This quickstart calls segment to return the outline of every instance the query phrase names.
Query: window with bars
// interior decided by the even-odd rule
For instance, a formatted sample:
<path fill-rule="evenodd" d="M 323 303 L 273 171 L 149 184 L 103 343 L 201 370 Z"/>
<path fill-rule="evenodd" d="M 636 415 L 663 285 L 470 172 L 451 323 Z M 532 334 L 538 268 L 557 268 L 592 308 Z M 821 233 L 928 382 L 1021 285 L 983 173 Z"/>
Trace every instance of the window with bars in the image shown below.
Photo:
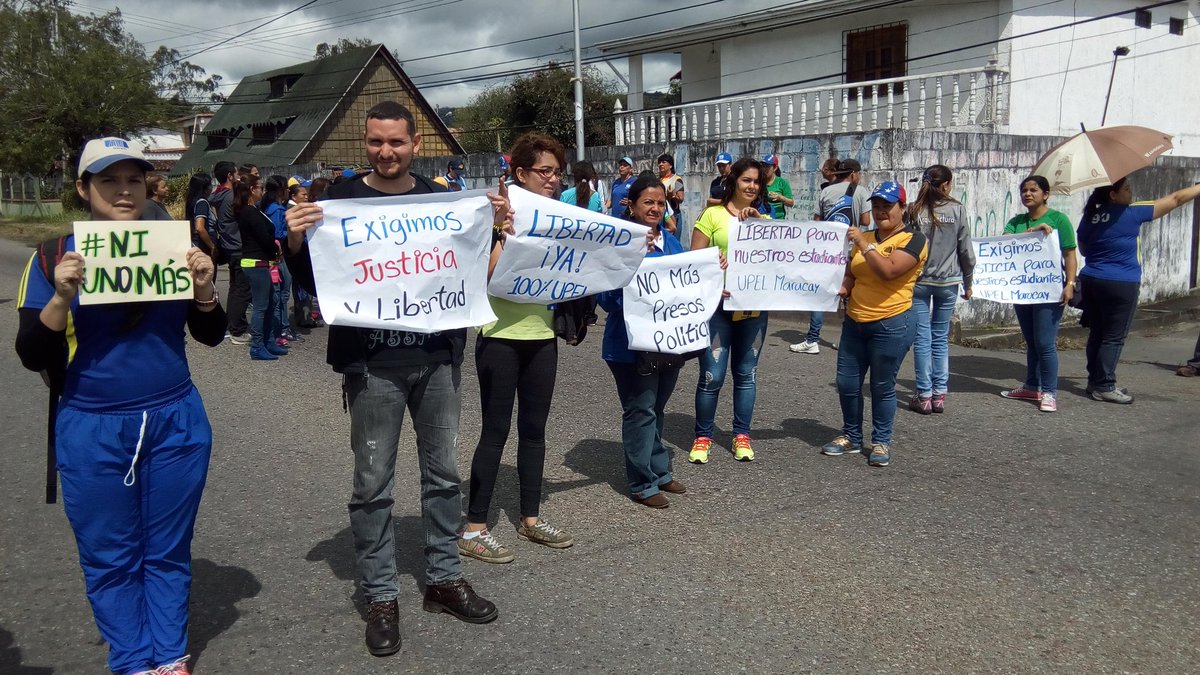
<path fill-rule="evenodd" d="M 907 23 L 901 23 L 868 28 L 845 33 L 845 83 L 850 83 L 902 77 L 907 74 Z M 902 83 L 896 83 L 893 87 L 893 92 L 898 93 L 902 92 Z M 858 91 L 853 88 L 850 93 L 851 98 L 856 98 Z M 886 87 L 880 87 L 879 91 L 880 95 L 886 95 Z"/>

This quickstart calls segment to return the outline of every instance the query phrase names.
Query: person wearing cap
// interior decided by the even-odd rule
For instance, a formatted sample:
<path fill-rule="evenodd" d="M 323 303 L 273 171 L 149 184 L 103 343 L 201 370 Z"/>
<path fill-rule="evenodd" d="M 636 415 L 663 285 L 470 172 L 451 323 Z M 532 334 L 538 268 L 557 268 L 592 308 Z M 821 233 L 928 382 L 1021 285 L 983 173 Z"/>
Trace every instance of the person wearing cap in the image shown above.
<path fill-rule="evenodd" d="M 674 163 L 672 155 L 664 153 L 657 158 L 657 164 L 659 172 L 659 179 L 663 183 L 670 209 L 665 224 L 668 230 L 674 234 L 677 232 L 677 227 L 684 223 L 684 218 L 681 207 L 684 196 L 684 185 L 682 180 L 674 171 Z"/>
<path fill-rule="evenodd" d="M 618 175 L 612 186 L 610 199 L 606 205 L 613 217 L 623 218 L 630 204 L 628 197 L 629 191 L 636 180 L 633 170 L 634 160 L 628 156 L 623 156 L 617 163 Z"/>
<path fill-rule="evenodd" d="M 511 157 L 507 154 L 502 154 L 499 159 L 499 164 L 500 172 L 499 181 L 506 184 L 511 184 Z"/>
<path fill-rule="evenodd" d="M 26 368 L 47 373 L 54 391 L 61 391 L 55 428 L 55 448 L 65 511 L 75 536 L 86 590 L 101 637 L 109 645 L 108 670 L 120 674 L 154 672 L 169 675 L 188 674 L 187 631 L 191 577 L 191 539 L 211 454 L 212 434 L 202 400 L 192 381 L 185 353 L 185 326 L 197 342 L 216 347 L 224 337 L 225 317 L 213 285 L 213 260 L 193 245 L 185 255 L 191 299 L 80 305 L 79 293 L 89 271 L 72 234 L 54 241 L 55 250 L 65 251 L 56 264 L 36 253 L 28 263 L 18 292 L 19 324 L 15 350 Z M 140 151 L 119 137 L 90 140 L 82 152 L 76 189 L 95 221 L 137 221 L 146 206 L 146 173 L 153 168 Z"/>
<path fill-rule="evenodd" d="M 914 286 L 923 269 L 928 253 L 927 238 L 918 230 L 907 226 L 905 219 L 906 196 L 902 187 L 894 181 L 885 181 L 871 194 L 871 213 L 877 228 L 867 233 L 858 227 L 850 227 L 846 237 L 853 246 L 839 294 L 846 302 L 846 312 L 837 360 L 836 380 L 843 419 L 842 433 L 822 447 L 822 453 L 831 456 L 863 452 L 863 383 L 869 370 L 872 417 L 872 435 L 868 464 L 883 468 L 891 463 L 892 430 L 896 409 L 896 376 L 904 357 L 915 339 L 916 315 L 912 308 Z"/>
<path fill-rule="evenodd" d="M 869 200 L 870 192 L 859 184 L 861 177 L 861 165 L 857 160 L 845 159 L 836 163 L 833 172 L 835 182 L 826 185 L 822 188 L 818 200 L 819 212 L 814 215 L 814 220 L 838 222 L 849 226 L 856 225 L 864 231 L 871 229 L 871 214 Z M 807 354 L 819 354 L 820 336 L 824 321 L 824 312 L 811 312 L 807 334 L 804 340 L 789 346 L 791 352 Z M 824 176 L 826 167 L 821 169 Z"/>
<path fill-rule="evenodd" d="M 763 158 L 762 163 L 766 172 L 765 181 L 767 186 L 766 191 L 766 198 L 773 219 L 785 219 L 787 209 L 795 204 L 790 183 L 779 174 L 779 157 L 774 154 L 768 154 Z"/>
<path fill-rule="evenodd" d="M 727 187 L 725 181 L 729 174 L 729 169 L 732 162 L 732 156 L 727 152 L 720 152 L 716 158 L 716 166 L 718 174 L 710 184 L 710 193 L 705 206 L 714 206 L 721 205 L 724 201 Z"/>

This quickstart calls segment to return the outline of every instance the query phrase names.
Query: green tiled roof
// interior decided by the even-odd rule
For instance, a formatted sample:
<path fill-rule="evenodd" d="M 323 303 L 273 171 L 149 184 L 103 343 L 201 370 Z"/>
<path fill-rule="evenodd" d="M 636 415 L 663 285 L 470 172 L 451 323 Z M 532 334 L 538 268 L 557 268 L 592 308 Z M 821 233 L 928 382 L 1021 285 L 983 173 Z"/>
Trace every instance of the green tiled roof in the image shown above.
<path fill-rule="evenodd" d="M 368 47 L 349 50 L 336 55 L 245 77 L 216 112 L 204 130 L 178 162 L 171 173 L 182 174 L 196 169 L 209 170 L 217 160 L 227 160 L 238 164 L 253 163 L 262 166 L 277 166 L 295 163 L 332 114 L 338 104 L 378 53 L 394 64 L 400 78 L 419 100 L 419 93 L 381 44 Z M 251 129 L 256 126 L 281 123 L 287 125 L 274 142 L 253 144 Z M 290 90 L 273 100 L 271 80 L 282 76 L 299 76 Z M 207 150 L 209 135 L 238 133 L 224 149 Z M 435 125 L 440 122 L 434 114 Z"/>

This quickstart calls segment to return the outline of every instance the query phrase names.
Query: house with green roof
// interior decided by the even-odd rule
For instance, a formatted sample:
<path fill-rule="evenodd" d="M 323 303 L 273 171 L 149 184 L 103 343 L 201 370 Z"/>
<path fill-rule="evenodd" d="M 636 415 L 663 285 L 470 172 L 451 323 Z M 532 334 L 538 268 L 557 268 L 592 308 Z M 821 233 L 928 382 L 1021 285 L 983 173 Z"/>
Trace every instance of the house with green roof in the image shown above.
<path fill-rule="evenodd" d="M 311 164 L 333 167 L 356 166 L 366 162 L 362 136 L 367 110 L 383 100 L 395 100 L 407 106 L 414 115 L 418 132 L 422 135 L 422 154 L 427 156 L 464 155 L 462 147 L 402 69 L 395 57 L 382 45 L 373 45 L 243 78 L 172 169 L 175 175 L 210 169 L 219 160 L 270 167 Z"/>

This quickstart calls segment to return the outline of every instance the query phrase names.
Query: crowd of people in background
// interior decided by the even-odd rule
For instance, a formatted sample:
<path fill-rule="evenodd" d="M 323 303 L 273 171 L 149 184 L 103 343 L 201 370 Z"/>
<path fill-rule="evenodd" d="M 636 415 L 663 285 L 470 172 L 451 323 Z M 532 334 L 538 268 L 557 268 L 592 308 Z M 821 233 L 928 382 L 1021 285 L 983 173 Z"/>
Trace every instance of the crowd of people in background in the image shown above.
<path fill-rule="evenodd" d="M 27 368 L 58 373 L 62 401 L 57 442 L 67 514 L 75 534 L 96 621 L 109 647 L 113 672 L 185 675 L 191 538 L 212 445 L 211 429 L 187 368 L 182 326 L 200 343 L 246 345 L 251 360 L 276 361 L 305 338 L 296 329 L 321 325 L 306 233 L 322 221 L 321 201 L 467 190 L 465 162 L 451 159 L 444 174 L 431 179 L 410 171 L 421 141 L 411 111 L 396 102 L 373 106 L 364 124 L 369 171 L 347 170 L 332 179 L 260 174 L 257 166 L 222 162 L 189 178 L 183 207 L 194 247 L 186 257 L 195 292 L 192 300 L 79 307 L 83 260 L 67 236 L 55 268 L 33 255 L 20 287 L 17 352 Z M 491 298 L 496 321 L 475 329 L 474 366 L 479 385 L 481 432 L 473 451 L 465 511 L 457 466 L 461 379 L 468 329 L 414 333 L 333 325 L 328 330 L 327 361 L 341 376 L 354 464 L 349 516 L 366 616 L 365 643 L 374 656 L 394 655 L 401 646 L 393 519 L 396 456 L 406 411 L 410 415 L 418 452 L 426 565 L 423 608 L 482 624 L 498 617 L 496 605 L 477 594 L 463 576 L 462 556 L 490 563 L 510 563 L 517 554 L 488 528 L 503 452 L 516 417 L 520 540 L 558 550 L 573 545 L 575 537 L 540 513 L 549 419 L 558 372 L 558 336 L 552 307 Z M 952 168 L 935 163 L 915 179 L 915 197 L 893 179 L 866 188 L 859 161 L 826 161 L 815 219 L 847 227 L 847 263 L 838 294 L 845 305 L 835 373 L 842 431 L 819 449 L 826 456 L 863 453 L 871 467 L 892 463 L 897 373 L 911 348 L 917 389 L 907 407 L 923 416 L 948 411 L 949 324 L 957 299 L 971 299 L 975 264 L 967 207 L 952 196 Z M 1150 202 L 1134 203 L 1129 179 L 1094 190 L 1076 229 L 1067 215 L 1048 208 L 1049 184 L 1036 174 L 1019 184 L 1026 212 L 1008 221 L 1004 234 L 1057 233 L 1065 284 L 1058 301 L 1015 308 L 1028 351 L 1025 380 L 999 396 L 1036 403 L 1043 413 L 1057 411 L 1057 332 L 1067 304 L 1078 305 L 1087 328 L 1087 394 L 1094 400 L 1128 405 L 1134 396 L 1117 385 L 1116 367 L 1137 303 L 1141 272 L 1136 240 L 1143 226 L 1200 196 L 1198 185 Z M 720 392 L 732 372 L 732 457 L 742 463 L 755 460 L 752 438 L 758 367 L 766 337 L 769 312 L 727 310 L 723 299 L 708 323 L 709 345 L 692 355 L 671 355 L 631 350 L 619 290 L 595 298 L 608 314 L 599 353 L 613 375 L 629 497 L 637 504 L 660 510 L 688 490 L 675 476 L 663 436 L 665 412 L 687 359 L 697 358 L 693 440 L 686 459 L 700 465 L 710 462 Z M 647 227 L 647 257 L 681 254 L 685 188 L 669 153 L 656 157 L 655 168 L 637 173 L 633 157 L 621 157 L 609 189 L 586 160 L 570 165 L 571 188 L 563 189 L 567 152 L 557 140 L 534 131 L 523 135 L 500 161 L 500 181 L 488 197 L 494 213 L 489 278 L 513 229 L 506 184 Z M 715 248 L 723 270 L 731 237 L 746 218 L 785 218 L 797 204 L 777 156 L 735 158 L 722 151 L 703 209 L 691 223 L 687 249 Z M 85 146 L 76 188 L 96 220 L 173 220 L 165 207 L 169 189 L 138 151 L 119 139 L 100 139 Z M 818 354 L 823 315 L 818 311 L 794 353 Z M 215 290 L 219 265 L 228 268 L 227 312 Z M 129 361 L 132 353 L 160 364 L 147 379 Z M 1195 357 L 1178 374 L 1200 374 L 1200 340 Z M 864 434 L 865 395 L 871 397 L 871 434 Z M 157 500 L 167 517 L 147 518 L 146 507 Z M 68 358 L 68 323 L 74 328 L 75 357 Z M 1088 262 L 1077 271 L 1076 247 Z"/>

